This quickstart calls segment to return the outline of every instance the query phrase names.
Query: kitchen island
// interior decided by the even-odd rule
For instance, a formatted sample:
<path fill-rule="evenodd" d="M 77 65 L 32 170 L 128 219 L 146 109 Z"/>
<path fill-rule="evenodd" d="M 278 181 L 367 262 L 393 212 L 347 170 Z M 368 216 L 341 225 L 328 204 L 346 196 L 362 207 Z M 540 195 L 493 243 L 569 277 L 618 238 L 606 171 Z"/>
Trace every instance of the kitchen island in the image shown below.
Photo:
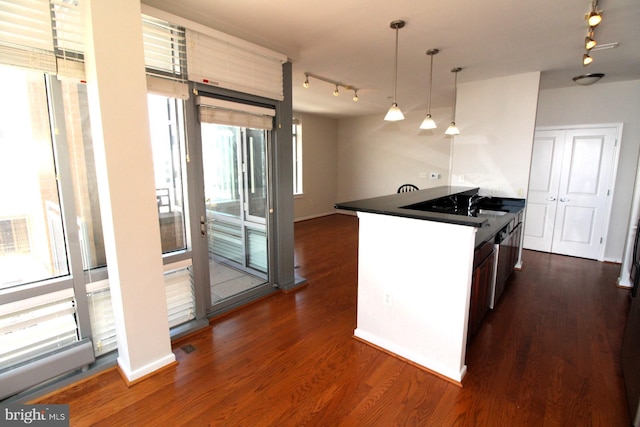
<path fill-rule="evenodd" d="M 475 254 L 477 249 L 491 244 L 497 233 L 517 217 L 524 207 L 524 199 L 478 198 L 478 188 L 451 187 L 436 188 L 335 204 L 338 209 L 356 211 L 359 219 L 358 290 L 357 326 L 354 332 L 356 338 L 419 366 L 459 385 L 467 370 L 465 359 Z"/>

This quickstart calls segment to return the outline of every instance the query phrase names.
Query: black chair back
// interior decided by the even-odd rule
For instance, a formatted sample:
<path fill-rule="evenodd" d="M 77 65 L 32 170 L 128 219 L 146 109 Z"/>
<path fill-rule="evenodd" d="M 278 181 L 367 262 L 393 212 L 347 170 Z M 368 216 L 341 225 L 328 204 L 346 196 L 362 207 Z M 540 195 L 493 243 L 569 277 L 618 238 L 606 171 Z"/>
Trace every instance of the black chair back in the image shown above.
<path fill-rule="evenodd" d="M 398 188 L 397 193 L 402 193 L 419 190 L 419 189 L 416 185 L 410 184 L 403 184 Z"/>

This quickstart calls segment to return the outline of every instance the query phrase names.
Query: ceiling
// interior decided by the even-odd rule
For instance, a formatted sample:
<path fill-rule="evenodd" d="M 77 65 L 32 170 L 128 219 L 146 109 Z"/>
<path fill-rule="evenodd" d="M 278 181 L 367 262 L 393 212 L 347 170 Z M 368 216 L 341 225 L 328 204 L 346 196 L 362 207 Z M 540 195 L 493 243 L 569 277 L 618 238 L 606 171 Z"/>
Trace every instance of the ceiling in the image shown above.
<path fill-rule="evenodd" d="M 441 50 L 434 58 L 432 108 L 449 107 L 453 99 L 453 67 L 461 67 L 457 82 L 463 83 L 541 70 L 541 89 L 575 86 L 571 78 L 580 74 L 601 72 L 607 74 L 598 84 L 640 79 L 640 0 L 599 0 L 599 9 L 603 10 L 603 21 L 595 30 L 595 38 L 599 44 L 618 42 L 617 48 L 592 52 L 593 63 L 585 68 L 582 64 L 583 44 L 588 28 L 585 18 L 591 7 L 591 0 L 548 0 L 530 1 L 508 0 L 392 0 L 305 0 L 142 0 L 146 4 L 282 53 L 289 57 L 293 66 L 293 110 L 339 118 L 386 113 L 393 100 L 395 31 L 389 27 L 392 21 L 402 19 L 407 23 L 399 32 L 397 103 L 403 111 L 427 110 L 429 64 L 428 49 L 437 48 Z M 359 102 L 352 101 L 353 93 L 340 88 L 341 96 L 333 96 L 334 85 L 311 78 L 309 88 L 302 87 L 306 71 L 358 89 Z"/>

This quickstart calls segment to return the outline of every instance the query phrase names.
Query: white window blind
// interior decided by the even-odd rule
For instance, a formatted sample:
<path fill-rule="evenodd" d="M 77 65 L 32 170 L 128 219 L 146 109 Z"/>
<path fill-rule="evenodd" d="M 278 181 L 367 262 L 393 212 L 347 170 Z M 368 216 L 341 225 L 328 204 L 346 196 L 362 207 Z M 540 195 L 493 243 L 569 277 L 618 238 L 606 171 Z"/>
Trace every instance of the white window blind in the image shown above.
<path fill-rule="evenodd" d="M 191 260 L 184 261 L 171 264 L 165 266 L 164 280 L 166 292 L 168 313 L 169 326 L 172 327 L 179 325 L 195 318 L 195 295 L 191 271 Z"/>
<path fill-rule="evenodd" d="M 146 15 L 142 15 L 143 35 L 145 62 L 148 74 L 169 78 L 181 81 L 186 81 L 186 65 L 184 60 L 186 55 L 186 43 L 185 30 L 168 22 Z"/>
<path fill-rule="evenodd" d="M 189 95 L 187 80 L 186 57 L 186 40 L 184 28 L 172 24 L 166 21 L 146 15 L 142 15 L 144 53 L 147 76 L 147 90 L 151 93 L 184 100 L 188 99 Z"/>
<path fill-rule="evenodd" d="M 57 66 L 57 76 L 63 78 L 70 78 L 80 80 L 85 80 L 84 61 L 84 43 L 83 26 L 79 2 L 79 0 L 50 0 L 51 6 L 51 23 L 54 41 Z"/>
<path fill-rule="evenodd" d="M 204 123 L 211 123 L 243 127 L 257 129 L 271 130 L 273 127 L 273 118 L 276 114 L 274 109 L 244 104 L 213 98 L 198 96 L 195 103 L 199 106 L 199 111 L 200 121 Z"/>
<path fill-rule="evenodd" d="M 8 65 L 54 73 L 56 69 L 52 34 L 50 9 L 48 0 L 0 0 L 0 63 Z"/>
<path fill-rule="evenodd" d="M 169 326 L 173 327 L 179 325 L 195 318 L 195 294 L 191 271 L 191 260 L 185 260 L 164 266 L 164 279 L 166 291 Z M 117 349 L 117 343 L 114 317 L 108 279 L 87 284 L 87 295 L 95 355 L 99 356 Z"/>
<path fill-rule="evenodd" d="M 17 364 L 38 356 L 61 348 L 78 341 L 75 304 L 73 290 L 71 288 L 42 295 L 2 305 L 3 313 L 0 317 L 0 370 Z"/>
<path fill-rule="evenodd" d="M 187 42 L 187 59 L 189 80 L 208 84 L 224 88 L 277 100 L 284 100 L 283 90 L 282 58 L 267 56 L 258 49 L 253 50 L 248 47 L 208 35 L 187 28 L 186 32 Z"/>

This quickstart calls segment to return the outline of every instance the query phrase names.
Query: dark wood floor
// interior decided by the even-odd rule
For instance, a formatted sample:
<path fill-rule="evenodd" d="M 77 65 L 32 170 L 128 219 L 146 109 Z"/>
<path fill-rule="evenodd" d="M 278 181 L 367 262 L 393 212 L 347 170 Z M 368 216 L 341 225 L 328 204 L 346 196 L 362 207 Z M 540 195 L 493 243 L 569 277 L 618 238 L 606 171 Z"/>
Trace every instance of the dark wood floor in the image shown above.
<path fill-rule="evenodd" d="M 628 292 L 614 287 L 620 266 L 525 250 L 523 271 L 518 271 L 495 311 L 491 312 L 467 352 L 468 372 L 462 389 L 352 338 L 356 320 L 357 258 L 357 218 L 344 215 L 335 215 L 295 224 L 297 273 L 308 279 L 308 285 L 295 293 L 278 294 L 214 321 L 211 328 L 175 345 L 174 351 L 180 364 L 128 388 L 113 370 L 44 398 L 41 403 L 70 403 L 71 425 L 146 426 L 473 426 L 626 426 L 630 424 L 619 360 L 622 332 L 629 303 Z M 196 350 L 188 354 L 182 349 L 190 343 Z"/>

